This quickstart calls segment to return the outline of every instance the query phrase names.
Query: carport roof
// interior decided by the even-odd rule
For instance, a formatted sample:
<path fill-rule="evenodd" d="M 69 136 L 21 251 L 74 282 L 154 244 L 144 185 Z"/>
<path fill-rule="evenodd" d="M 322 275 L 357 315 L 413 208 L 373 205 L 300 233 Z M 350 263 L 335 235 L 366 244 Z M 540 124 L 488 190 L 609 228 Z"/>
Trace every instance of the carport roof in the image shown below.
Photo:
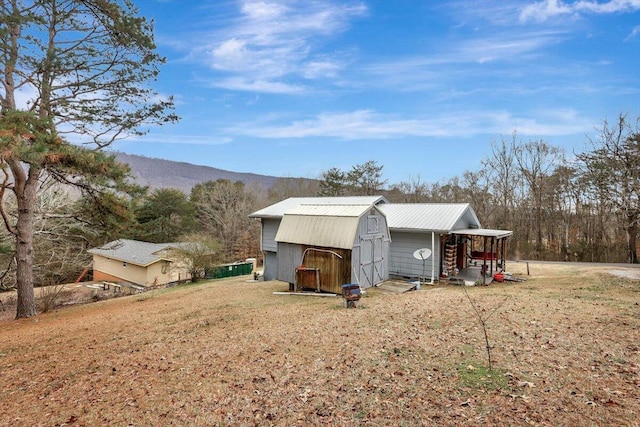
<path fill-rule="evenodd" d="M 490 237 L 494 237 L 499 239 L 511 236 L 514 232 L 506 230 L 490 229 L 484 229 L 480 228 L 478 229 L 462 229 L 453 231 L 452 234 L 465 235 L 477 236 Z"/>

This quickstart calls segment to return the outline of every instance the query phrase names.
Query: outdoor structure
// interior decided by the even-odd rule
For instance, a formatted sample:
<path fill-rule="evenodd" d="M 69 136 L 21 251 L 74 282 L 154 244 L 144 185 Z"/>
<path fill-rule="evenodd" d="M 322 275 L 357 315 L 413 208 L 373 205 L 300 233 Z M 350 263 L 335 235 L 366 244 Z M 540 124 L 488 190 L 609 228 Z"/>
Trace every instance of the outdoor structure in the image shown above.
<path fill-rule="evenodd" d="M 125 282 L 146 287 L 164 285 L 190 279 L 191 277 L 188 267 L 178 258 L 176 251 L 190 243 L 172 243 L 160 244 L 124 239 L 120 239 L 106 244 L 100 247 L 87 250 L 93 257 L 93 280 L 98 281 Z"/>
<path fill-rule="evenodd" d="M 314 206 L 314 222 L 326 221 L 331 222 L 337 211 L 329 206 L 367 206 L 361 208 L 363 212 L 373 208 L 383 216 L 389 231 L 389 243 L 382 245 L 381 253 L 374 253 L 386 268 L 384 278 L 418 279 L 431 283 L 442 278 L 453 278 L 483 284 L 491 283 L 492 273 L 504 270 L 507 254 L 507 238 L 512 235 L 512 231 L 483 229 L 472 207 L 468 203 L 454 204 L 441 203 L 419 204 L 391 204 L 383 196 L 366 196 L 368 197 L 290 198 L 253 213 L 251 217 L 260 219 L 262 225 L 261 246 L 264 256 L 264 275 L 266 280 L 276 279 L 295 284 L 297 280 L 306 280 L 307 286 L 315 280 L 320 282 L 318 289 L 323 288 L 322 273 L 317 277 L 300 279 L 300 264 L 307 265 L 300 261 L 301 248 L 313 247 L 326 249 L 319 240 L 315 243 L 303 243 L 310 234 L 311 220 L 307 218 L 293 226 L 293 221 L 299 221 Z M 335 243 L 343 232 L 342 228 L 332 226 L 314 230 L 315 238 L 323 238 L 322 243 Z M 380 276 L 372 281 L 362 280 L 361 286 L 373 286 L 379 283 Z M 353 246 L 349 250 L 354 251 L 359 241 L 352 239 Z M 352 258 L 352 268 L 356 271 L 358 266 Z M 294 250 L 289 244 L 299 245 Z M 280 231 L 286 220 L 286 229 Z"/>
<path fill-rule="evenodd" d="M 356 196 L 354 197 L 312 197 L 290 198 L 269 206 L 251 214 L 250 217 L 260 219 L 261 223 L 261 249 L 263 253 L 264 271 L 263 273 L 265 280 L 273 280 L 278 278 L 278 261 L 277 256 L 278 248 L 275 239 L 278 230 L 283 217 L 286 212 L 303 204 L 315 204 L 372 205 L 376 205 L 388 202 L 383 196 Z"/>
<path fill-rule="evenodd" d="M 379 206 L 387 217 L 391 233 L 390 274 L 401 277 L 427 279 L 431 282 L 442 277 L 458 277 L 475 282 L 482 272 L 487 272 L 483 276 L 483 284 L 490 280 L 491 273 L 504 268 L 506 257 L 506 238 L 512 235 L 511 231 L 503 230 L 483 229 L 472 207 L 467 203 L 433 203 L 431 204 L 387 204 Z M 428 249 L 430 256 L 425 259 L 420 259 L 413 254 L 421 249 Z"/>
<path fill-rule="evenodd" d="M 285 212 L 274 240 L 277 246 L 278 279 L 294 284 L 296 289 L 309 288 L 326 292 L 341 293 L 343 284 L 352 283 L 367 287 L 374 286 L 388 279 L 388 257 L 390 240 L 386 217 L 375 205 L 369 204 L 326 204 L 316 205 L 302 204 Z"/>

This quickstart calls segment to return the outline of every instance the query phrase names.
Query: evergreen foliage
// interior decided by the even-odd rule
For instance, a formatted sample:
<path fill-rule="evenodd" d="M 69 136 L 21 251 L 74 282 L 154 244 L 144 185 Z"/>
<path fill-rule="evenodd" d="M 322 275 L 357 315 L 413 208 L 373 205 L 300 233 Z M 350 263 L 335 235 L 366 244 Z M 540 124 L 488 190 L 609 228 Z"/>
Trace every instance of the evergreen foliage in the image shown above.
<path fill-rule="evenodd" d="M 113 157 L 98 151 L 119 139 L 145 133 L 150 125 L 168 123 L 178 119 L 172 112 L 173 102 L 171 98 L 161 99 L 149 85 L 157 76 L 164 59 L 156 54 L 151 23 L 139 15 L 133 3 L 128 0 L 7 0 L 0 5 L 0 163 L 3 174 L 0 190 L 2 197 L 8 190 L 15 196 L 17 211 L 15 218 L 7 213 L 4 196 L 0 201 L 0 211 L 7 230 L 15 236 L 16 286 L 18 293 L 17 317 L 28 317 L 36 314 L 34 295 L 34 228 L 35 210 L 41 181 L 47 177 L 78 188 L 84 196 L 84 211 L 92 218 L 109 222 L 127 216 L 127 195 L 140 194 L 141 188 L 127 183 L 128 168 L 116 163 Z M 19 105 L 16 100 L 20 93 L 33 93 L 26 105 Z"/>

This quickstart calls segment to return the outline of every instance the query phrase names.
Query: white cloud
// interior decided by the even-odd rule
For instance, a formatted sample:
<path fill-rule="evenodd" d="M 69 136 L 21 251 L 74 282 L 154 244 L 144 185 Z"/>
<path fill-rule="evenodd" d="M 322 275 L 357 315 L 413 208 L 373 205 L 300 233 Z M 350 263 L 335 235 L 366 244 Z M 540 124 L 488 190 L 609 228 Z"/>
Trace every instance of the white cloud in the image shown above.
<path fill-rule="evenodd" d="M 519 117 L 506 114 L 495 122 L 496 127 L 503 129 L 500 133 L 504 134 L 510 132 L 514 131 L 521 135 L 536 137 L 547 137 L 580 134 L 584 134 L 593 130 L 594 122 L 586 119 L 579 116 L 577 112 L 571 109 L 556 109 L 533 112 L 533 117 Z"/>
<path fill-rule="evenodd" d="M 240 7 L 243 13 L 253 20 L 267 20 L 280 17 L 286 13 L 286 6 L 272 2 L 262 1 L 247 1 Z"/>
<path fill-rule="evenodd" d="M 226 134 L 271 139 L 333 138 L 347 140 L 376 140 L 411 137 L 466 137 L 487 134 L 508 134 L 516 130 L 520 135 L 543 136 L 572 135 L 590 131 L 594 123 L 580 117 L 574 110 L 559 110 L 539 112 L 535 117 L 518 116 L 506 111 L 481 111 L 460 113 L 442 114 L 436 116 L 407 118 L 384 114 L 369 110 L 358 110 L 350 112 L 324 113 L 307 119 L 294 121 L 286 124 L 245 123 L 239 126 L 225 129 Z"/>
<path fill-rule="evenodd" d="M 514 36 L 510 38 L 506 38 L 502 36 L 496 36 L 474 39 L 464 43 L 455 51 L 449 57 L 456 62 L 477 62 L 481 63 L 498 60 L 507 60 L 512 61 L 525 55 L 537 52 L 549 45 L 558 43 L 562 38 L 560 33 L 556 32 L 526 32 Z"/>
<path fill-rule="evenodd" d="M 213 49 L 212 55 L 215 62 L 212 64 L 214 68 L 225 70 L 241 69 L 247 62 L 247 57 L 246 42 L 233 38 L 225 41 Z"/>
<path fill-rule="evenodd" d="M 637 25 L 632 29 L 630 33 L 625 39 L 625 41 L 629 41 L 637 38 L 640 37 L 640 25 Z"/>
<path fill-rule="evenodd" d="M 343 67 L 343 65 L 337 62 L 329 60 L 323 59 L 316 60 L 312 60 L 306 63 L 302 68 L 302 75 L 306 78 L 311 80 L 321 78 L 333 78 L 337 77 L 338 73 Z"/>
<path fill-rule="evenodd" d="M 299 94 L 305 91 L 305 87 L 301 85 L 288 84 L 288 83 L 270 80 L 261 79 L 257 79 L 241 76 L 236 77 L 231 77 L 223 79 L 211 81 L 210 85 L 212 86 L 229 90 L 244 91 L 263 93 L 282 94 Z"/>
<path fill-rule="evenodd" d="M 575 9 L 579 11 L 584 11 L 603 14 L 609 13 L 630 12 L 640 9 L 640 0 L 614 0 L 602 2 L 589 0 L 583 0 L 575 3 Z"/>
<path fill-rule="evenodd" d="M 436 90 L 452 86 L 444 82 L 467 81 L 472 75 L 476 77 L 488 77 L 494 81 L 498 73 L 503 76 L 511 73 L 520 74 L 524 63 L 531 69 L 538 66 L 539 62 L 531 59 L 544 55 L 546 48 L 561 43 L 566 37 L 563 31 L 540 31 L 524 32 L 508 37 L 502 33 L 461 40 L 455 43 L 443 43 L 438 50 L 425 55 L 392 58 L 360 67 L 366 77 L 354 83 L 361 86 L 365 84 L 375 87 L 382 87 L 405 91 Z M 488 64 L 497 64 L 492 67 L 487 67 Z"/>
<path fill-rule="evenodd" d="M 604 14 L 626 12 L 632 12 L 640 9 L 640 0 L 613 0 L 602 2 L 591 0 L 584 0 L 576 1 L 571 3 L 560 0 L 543 0 L 524 7 L 520 14 L 520 20 L 524 22 L 531 20 L 538 21 L 543 21 L 561 15 L 577 15 L 584 13 Z"/>
<path fill-rule="evenodd" d="M 243 1 L 240 6 L 240 14 L 230 25 L 220 29 L 211 35 L 207 43 L 199 43 L 190 56 L 204 62 L 213 69 L 229 75 L 220 86 L 236 90 L 266 91 L 272 93 L 297 93 L 304 87 L 290 83 L 298 79 L 309 80 L 335 78 L 342 67 L 341 60 L 318 57 L 320 43 L 347 29 L 351 19 L 366 14 L 367 8 L 363 4 L 306 0 L 276 1 L 263 0 L 259 1 Z"/>
<path fill-rule="evenodd" d="M 503 0 L 499 1 L 491 0 L 454 0 L 445 2 L 438 6 L 444 9 L 452 15 L 457 24 L 453 25 L 453 29 L 475 28 L 479 21 L 486 21 L 492 25 L 501 26 L 511 26 L 518 17 L 521 0 Z"/>
<path fill-rule="evenodd" d="M 544 21 L 550 17 L 565 14 L 569 14 L 573 12 L 571 8 L 563 4 L 561 0 L 543 0 L 545 1 L 535 3 L 524 7 L 520 15 L 520 20 L 524 22 L 529 20 Z"/>

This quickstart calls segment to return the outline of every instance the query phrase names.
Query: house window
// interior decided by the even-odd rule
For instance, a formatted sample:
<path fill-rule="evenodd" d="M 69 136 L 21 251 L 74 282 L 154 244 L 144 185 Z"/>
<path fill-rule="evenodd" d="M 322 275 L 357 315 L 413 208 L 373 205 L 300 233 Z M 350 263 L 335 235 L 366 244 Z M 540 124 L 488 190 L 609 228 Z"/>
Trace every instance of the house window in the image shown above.
<path fill-rule="evenodd" d="M 122 264 L 123 268 L 126 268 L 127 266 L 127 262 L 125 261 L 124 260 Z"/>

